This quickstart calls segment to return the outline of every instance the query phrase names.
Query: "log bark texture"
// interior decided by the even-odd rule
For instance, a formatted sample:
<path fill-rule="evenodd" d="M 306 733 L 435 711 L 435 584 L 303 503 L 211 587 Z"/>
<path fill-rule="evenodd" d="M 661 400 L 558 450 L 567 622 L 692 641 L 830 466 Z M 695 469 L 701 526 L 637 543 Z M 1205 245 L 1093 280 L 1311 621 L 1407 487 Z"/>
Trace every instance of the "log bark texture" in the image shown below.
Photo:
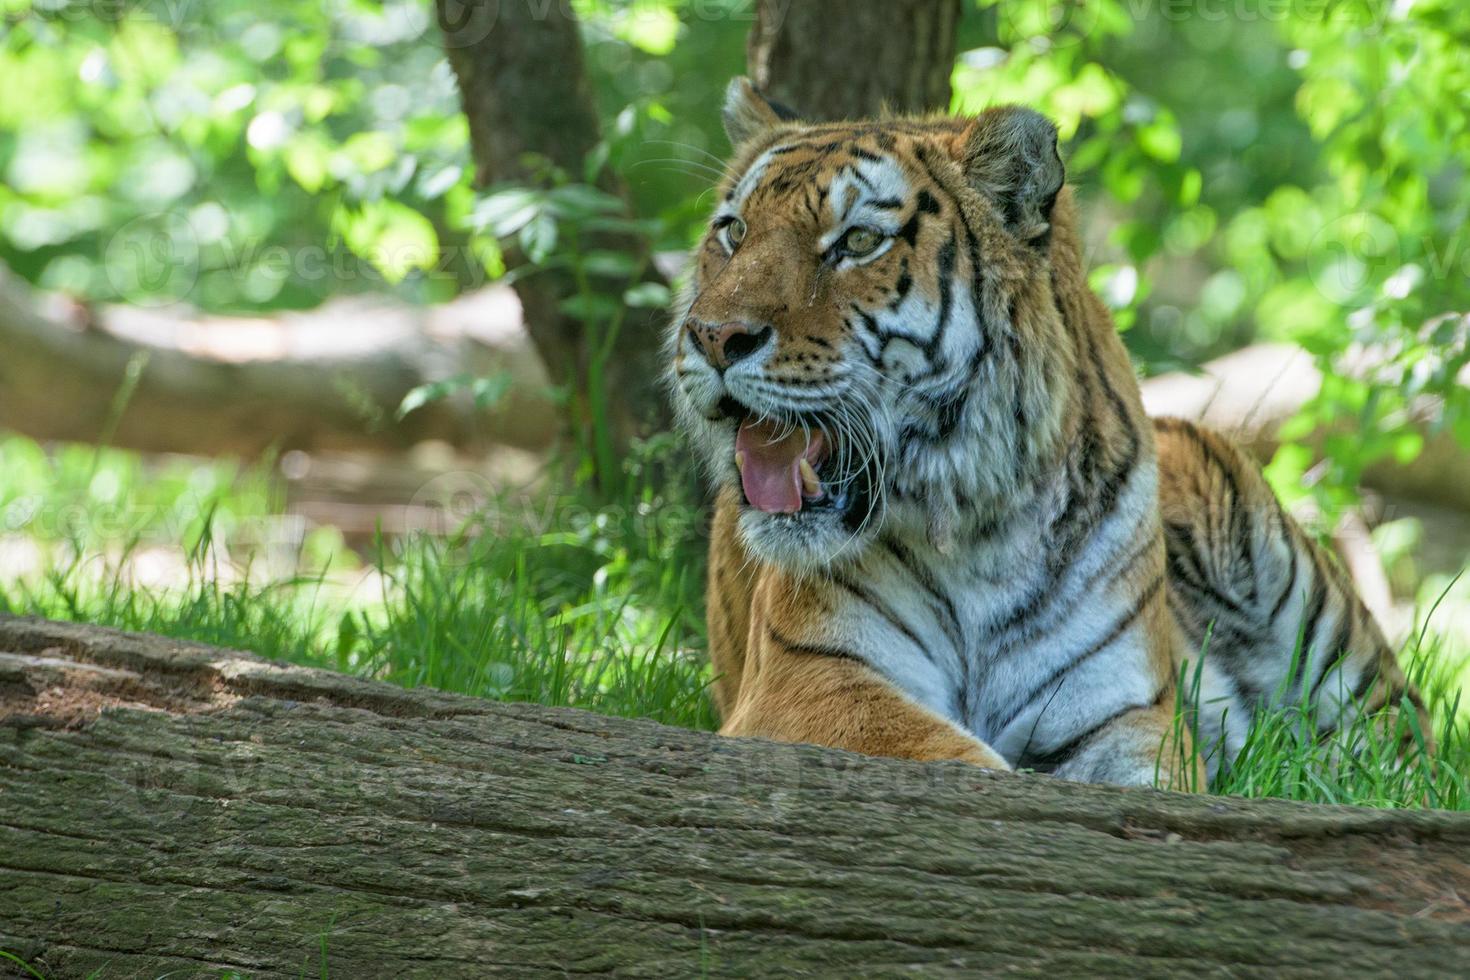
<path fill-rule="evenodd" d="M 246 654 L 87 627 L 0 617 L 0 945 L 51 977 L 139 977 L 232 969 L 252 976 L 437 977 L 613 972 L 641 976 L 863 975 L 1240 976 L 1458 976 L 1470 953 L 1470 816 L 1445 813 L 1400 813 L 1123 790 L 983 771 L 958 764 L 923 765 L 693 732 L 572 711 L 494 703 L 262 662 Z"/>
<path fill-rule="evenodd" d="M 748 67 L 754 82 L 766 94 L 812 121 L 826 121 L 877 116 L 886 109 L 903 114 L 949 109 L 957 30 L 961 13 L 961 0 L 759 0 L 756 21 L 748 40 Z"/>

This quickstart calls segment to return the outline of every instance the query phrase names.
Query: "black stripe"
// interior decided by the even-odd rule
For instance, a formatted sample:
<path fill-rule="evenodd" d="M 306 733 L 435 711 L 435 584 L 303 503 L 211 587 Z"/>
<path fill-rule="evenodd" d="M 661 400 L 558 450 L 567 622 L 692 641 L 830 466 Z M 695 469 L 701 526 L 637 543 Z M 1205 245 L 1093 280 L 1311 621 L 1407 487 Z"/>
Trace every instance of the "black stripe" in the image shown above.
<path fill-rule="evenodd" d="M 1253 550 L 1246 539 L 1249 530 L 1246 520 L 1247 515 L 1236 472 L 1207 435 L 1197 427 L 1190 425 L 1180 429 L 1195 446 L 1201 456 L 1222 475 L 1229 495 L 1227 518 L 1228 529 L 1227 536 L 1232 555 L 1239 557 L 1244 567 L 1237 575 L 1233 565 L 1227 577 L 1232 588 L 1242 579 L 1248 584 L 1248 601 L 1254 601 L 1258 593 Z"/>
<path fill-rule="evenodd" d="M 906 242 L 911 249 L 917 249 L 917 240 L 921 222 L 921 214 L 916 210 L 909 218 L 899 231 L 896 237 Z"/>
<path fill-rule="evenodd" d="M 1281 523 L 1283 536 L 1286 542 L 1289 555 L 1289 569 L 1286 584 L 1277 599 L 1267 619 L 1267 626 L 1273 626 L 1291 594 L 1295 591 L 1299 568 L 1298 548 L 1293 531 L 1293 527 L 1275 495 L 1271 494 L 1277 516 Z"/>
<path fill-rule="evenodd" d="M 867 177 L 854 167 L 850 166 L 843 166 L 843 172 L 849 175 L 871 193 L 875 190 L 872 183 Z M 900 201 L 894 201 L 892 207 L 899 207 L 903 203 Z M 880 202 L 867 202 L 874 206 L 881 206 Z"/>
<path fill-rule="evenodd" d="M 1315 676 L 1305 699 L 1304 703 L 1315 701 L 1318 690 L 1332 669 L 1338 666 L 1349 659 L 1351 653 L 1350 646 L 1353 623 L 1353 605 L 1348 605 L 1339 617 L 1337 626 L 1327 648 L 1319 651 L 1320 661 L 1316 669 Z"/>
<path fill-rule="evenodd" d="M 910 271 L 910 261 L 907 255 L 901 259 L 899 275 L 895 284 L 893 296 L 889 304 L 890 311 L 897 311 L 907 297 L 913 285 L 913 278 Z"/>
<path fill-rule="evenodd" d="M 1160 544 L 1156 536 L 1144 535 L 1141 544 L 1125 556 L 1120 563 L 1115 559 L 1121 547 L 1111 552 L 1100 562 L 1084 583 L 1052 598 L 1044 607 L 1047 615 L 1038 614 L 1028 620 L 1024 628 L 1011 631 L 993 656 L 993 661 L 1024 653 L 1037 638 L 1053 632 L 1060 621 L 1075 615 L 1076 601 L 1064 605 L 1061 601 L 1064 596 L 1084 599 L 1097 593 L 1105 578 L 1119 580 L 1130 576 L 1139 562 L 1151 555 Z M 1148 523 L 1150 515 L 1144 515 L 1134 527 Z"/>
<path fill-rule="evenodd" d="M 1168 562 L 1171 574 L 1178 583 L 1197 596 L 1242 619 L 1250 618 L 1242 606 L 1217 588 L 1204 571 L 1200 561 L 1200 551 L 1191 527 L 1184 524 L 1164 523 L 1165 539 Z"/>
<path fill-rule="evenodd" d="M 1376 663 L 1365 666 L 1351 693 L 1354 702 L 1366 708 L 1364 701 L 1370 689 L 1379 678 L 1381 671 L 1381 664 Z"/>
<path fill-rule="evenodd" d="M 947 440 L 957 429 L 963 417 L 971 392 L 970 386 L 966 385 L 947 396 L 934 406 L 936 422 L 936 436 L 939 441 Z"/>
<path fill-rule="evenodd" d="M 939 589 L 929 570 L 901 543 L 890 537 L 884 537 L 881 542 L 895 560 L 927 594 L 944 615 L 940 624 L 956 649 L 964 650 L 963 633 L 955 606 L 949 596 Z"/>
<path fill-rule="evenodd" d="M 953 278 L 956 262 L 956 241 L 952 234 L 940 249 L 938 256 L 939 269 L 940 311 L 937 326 L 929 344 L 925 347 L 925 356 L 932 362 L 936 360 L 937 352 L 947 332 L 953 309 Z"/>
<path fill-rule="evenodd" d="M 1301 642 L 1293 679 L 1293 689 L 1301 692 L 1307 664 L 1318 626 L 1326 604 L 1327 593 L 1324 574 L 1315 548 L 1310 554 L 1314 574 L 1313 586 L 1309 598 L 1307 615 L 1301 626 Z"/>
<path fill-rule="evenodd" d="M 778 633 L 774 627 L 767 625 L 767 635 L 771 640 L 791 653 L 801 656 L 826 657 L 852 661 L 860 663 L 867 663 L 860 656 L 846 649 L 822 645 L 802 644 L 792 641 Z"/>
<path fill-rule="evenodd" d="M 918 648 L 920 653 L 931 663 L 935 662 L 932 653 L 921 639 L 892 609 L 861 585 L 841 575 L 833 575 L 833 581 L 854 597 L 869 607 Z"/>
<path fill-rule="evenodd" d="M 1147 589 L 1140 595 L 1135 603 L 1114 625 L 1105 636 L 1054 670 L 1045 680 L 1033 686 L 1019 705 L 1015 707 L 1003 721 L 991 727 L 992 731 L 1003 731 L 1020 716 L 1044 693 L 1055 684 L 1059 686 L 1073 670 L 1116 642 L 1141 616 L 1149 604 L 1159 593 L 1164 583 L 1163 575 L 1155 578 Z"/>
<path fill-rule="evenodd" d="M 1040 772 L 1049 772 L 1053 771 L 1069 760 L 1092 739 L 1125 715 L 1138 710 L 1150 707 L 1152 704 L 1128 704 L 1062 745 L 1047 751 L 1027 756 L 1024 747 L 1016 764 L 1016 768 L 1028 768 Z"/>
<path fill-rule="evenodd" d="M 981 346 L 976 355 L 977 362 L 987 359 L 991 348 L 989 331 L 985 329 L 983 296 L 980 270 L 982 265 L 979 238 L 963 209 L 958 203 L 958 197 L 944 182 L 935 171 L 930 160 L 927 148 L 921 144 L 914 148 L 915 158 L 931 182 L 948 193 L 955 202 L 953 208 L 965 240 L 966 251 L 971 263 L 971 281 L 972 299 L 977 330 L 980 334 Z"/>
<path fill-rule="evenodd" d="M 1099 419 L 1084 406 L 1081 418 L 1081 430 L 1076 447 L 1067 462 L 1068 500 L 1063 511 L 1048 528 L 1047 576 L 991 630 L 997 633 L 1010 632 L 1040 615 L 1058 596 L 1060 581 L 1087 538 L 1115 511 L 1123 488 L 1134 470 L 1141 450 L 1141 439 L 1128 412 L 1126 404 L 1112 386 L 1101 363 L 1091 332 L 1086 335 L 1092 372 L 1085 371 L 1082 357 L 1077 361 L 1077 383 L 1091 401 L 1096 392 L 1093 379 L 1102 387 L 1102 395 L 1117 416 L 1117 425 L 1126 438 L 1121 460 L 1109 469 L 1103 466 L 1104 448 Z M 1053 272 L 1053 298 L 1068 335 L 1077 335 L 1070 328 L 1070 318 L 1062 303 Z"/>

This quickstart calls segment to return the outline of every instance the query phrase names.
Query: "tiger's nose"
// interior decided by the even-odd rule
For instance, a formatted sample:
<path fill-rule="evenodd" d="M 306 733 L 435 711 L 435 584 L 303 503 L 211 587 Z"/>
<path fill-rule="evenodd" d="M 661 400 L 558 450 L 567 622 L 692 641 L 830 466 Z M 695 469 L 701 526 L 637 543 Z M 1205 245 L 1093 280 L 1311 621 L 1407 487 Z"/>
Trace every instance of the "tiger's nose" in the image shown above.
<path fill-rule="evenodd" d="M 767 345 L 773 336 L 773 329 L 769 326 L 759 327 L 739 321 L 734 321 L 721 324 L 711 324 L 691 318 L 687 323 L 687 329 L 702 349 L 710 363 L 721 372 L 735 363 L 751 356 Z"/>

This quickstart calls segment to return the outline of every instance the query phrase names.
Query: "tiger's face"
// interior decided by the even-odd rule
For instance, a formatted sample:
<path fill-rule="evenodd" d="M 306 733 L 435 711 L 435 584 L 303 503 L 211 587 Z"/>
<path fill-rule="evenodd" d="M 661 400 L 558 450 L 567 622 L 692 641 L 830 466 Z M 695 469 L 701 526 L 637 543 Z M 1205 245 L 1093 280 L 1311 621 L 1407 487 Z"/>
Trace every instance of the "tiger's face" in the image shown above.
<path fill-rule="evenodd" d="M 822 566 L 860 553 L 872 536 L 891 526 L 961 523 L 1015 481 L 1013 458 L 1031 434 L 1020 427 L 1047 417 L 1021 366 L 1025 346 L 1047 342 L 1048 323 L 1017 323 L 1017 296 L 1046 275 L 1048 218 L 1063 179 L 1052 126 L 1029 110 L 993 110 L 977 119 L 814 125 L 787 122 L 741 78 L 731 85 L 725 118 L 738 154 L 697 255 L 692 289 L 669 334 L 676 413 L 717 485 L 739 490 L 743 538 L 760 558 L 795 569 Z"/>

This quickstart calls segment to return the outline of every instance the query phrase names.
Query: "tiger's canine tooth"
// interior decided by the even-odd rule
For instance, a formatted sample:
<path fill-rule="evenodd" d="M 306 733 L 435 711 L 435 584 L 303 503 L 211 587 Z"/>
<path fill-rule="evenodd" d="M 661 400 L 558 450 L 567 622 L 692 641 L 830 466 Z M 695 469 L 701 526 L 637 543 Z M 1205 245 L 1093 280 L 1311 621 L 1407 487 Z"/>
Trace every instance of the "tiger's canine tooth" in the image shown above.
<path fill-rule="evenodd" d="M 737 471 L 743 472 L 745 463 L 745 453 L 741 452 L 736 452 L 734 455 L 734 461 Z"/>
<path fill-rule="evenodd" d="M 814 469 L 808 460 L 804 458 L 799 461 L 799 468 L 804 492 L 810 497 L 819 497 L 822 491 L 821 484 Z"/>

